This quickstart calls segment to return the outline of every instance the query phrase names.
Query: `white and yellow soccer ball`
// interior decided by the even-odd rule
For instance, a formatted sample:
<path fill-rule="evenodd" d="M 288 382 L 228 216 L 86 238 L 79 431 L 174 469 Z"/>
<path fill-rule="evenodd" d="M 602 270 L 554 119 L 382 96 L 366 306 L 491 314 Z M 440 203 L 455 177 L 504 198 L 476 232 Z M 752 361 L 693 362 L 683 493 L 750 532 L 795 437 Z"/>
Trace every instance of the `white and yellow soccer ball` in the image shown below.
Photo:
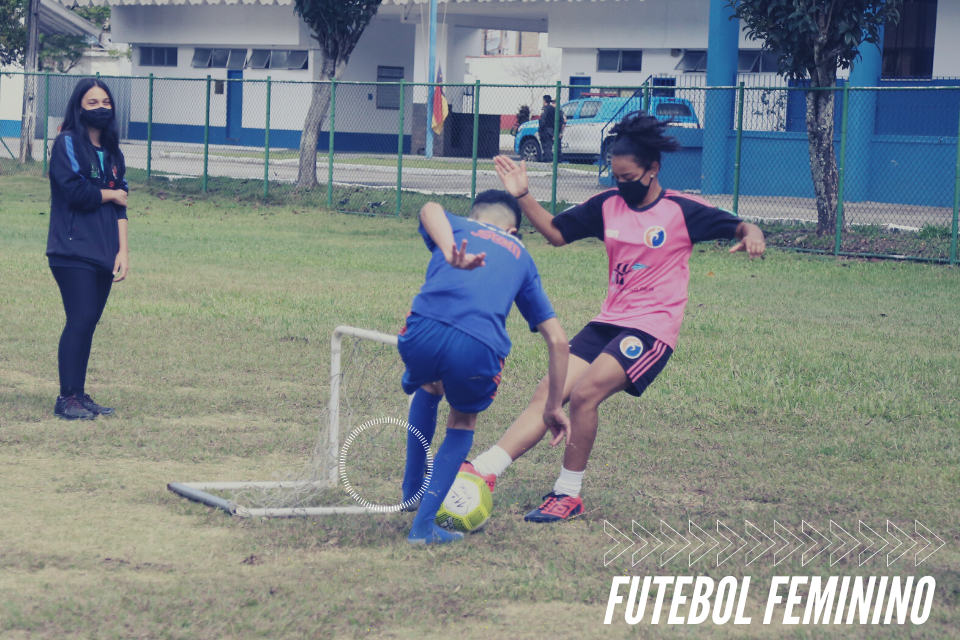
<path fill-rule="evenodd" d="M 467 533 L 474 532 L 482 528 L 492 514 L 493 506 L 492 493 L 484 479 L 473 473 L 463 471 L 459 472 L 436 517 L 436 523 L 442 527 Z"/>

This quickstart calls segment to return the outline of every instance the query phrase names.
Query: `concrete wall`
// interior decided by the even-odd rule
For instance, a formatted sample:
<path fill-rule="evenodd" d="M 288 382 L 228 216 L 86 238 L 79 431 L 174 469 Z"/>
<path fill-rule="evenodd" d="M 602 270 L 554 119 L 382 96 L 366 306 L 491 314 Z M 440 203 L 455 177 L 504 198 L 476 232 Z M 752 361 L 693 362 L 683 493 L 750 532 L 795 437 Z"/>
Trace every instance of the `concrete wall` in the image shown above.
<path fill-rule="evenodd" d="M 945 0 L 941 0 L 937 5 L 937 23 L 936 27 L 933 75 L 943 77 L 960 77 L 960 38 L 957 38 L 957 34 L 960 29 L 960 2 Z"/>
<path fill-rule="evenodd" d="M 249 46 L 304 48 L 309 47 L 309 33 L 294 13 L 292 6 L 248 4 L 236 5 L 183 5 L 113 5 L 111 15 L 112 39 L 116 42 L 125 42 L 130 44 L 181 45 L 228 46 L 243 43 Z"/>
<path fill-rule="evenodd" d="M 278 30 L 276 46 L 265 46 L 259 34 L 248 41 L 246 30 L 236 30 L 229 41 L 221 34 L 212 41 L 199 41 L 178 45 L 178 65 L 174 67 L 139 67 L 139 41 L 134 43 L 133 70 L 134 75 L 154 74 L 153 127 L 155 139 L 183 142 L 203 142 L 207 74 L 215 81 L 227 79 L 228 69 L 198 69 L 190 67 L 195 47 L 302 49 L 299 30 L 289 30 L 290 23 L 283 23 L 289 8 L 245 5 L 230 7 L 235 13 L 248 15 L 242 22 L 253 25 L 261 17 Z M 337 91 L 336 129 L 341 138 L 337 143 L 338 148 L 372 151 L 395 151 L 400 111 L 376 108 L 376 86 L 341 84 Z M 271 147 L 296 147 L 313 91 L 310 81 L 318 74 L 319 52 L 312 50 L 306 70 L 243 70 L 243 79 L 263 80 L 271 76 Z M 376 81 L 378 66 L 402 66 L 407 79 L 413 76 L 415 26 L 375 19 L 365 31 L 352 55 L 342 82 Z M 249 82 L 242 85 L 242 132 L 236 144 L 257 146 L 263 143 L 266 112 L 266 85 L 262 82 Z M 214 83 L 210 98 L 210 140 L 216 144 L 226 144 L 227 88 L 218 94 Z M 131 138 L 145 138 L 148 106 L 147 91 L 135 92 L 131 112 Z M 157 44 L 158 35 L 140 29 L 146 12 L 126 11 L 123 34 L 150 39 L 143 44 Z M 160 25 L 172 22 L 183 6 L 149 7 L 123 7 L 123 9 L 151 9 L 149 13 Z M 170 39 L 182 41 L 188 37 L 181 34 Z M 321 135 L 321 147 L 327 144 L 327 136 Z M 221 7 L 189 7 L 189 9 L 216 9 Z M 197 36 L 187 29 L 189 38 Z M 404 130 L 409 135 L 409 121 Z M 164 17 L 163 10 L 173 15 Z M 176 44 L 163 41 L 159 45 Z"/>
<path fill-rule="evenodd" d="M 22 116 L 23 76 L 10 76 L 0 74 L 0 137 L 17 137 L 20 133 L 20 123 Z M 1 153 L 6 154 L 6 149 L 0 149 Z"/>

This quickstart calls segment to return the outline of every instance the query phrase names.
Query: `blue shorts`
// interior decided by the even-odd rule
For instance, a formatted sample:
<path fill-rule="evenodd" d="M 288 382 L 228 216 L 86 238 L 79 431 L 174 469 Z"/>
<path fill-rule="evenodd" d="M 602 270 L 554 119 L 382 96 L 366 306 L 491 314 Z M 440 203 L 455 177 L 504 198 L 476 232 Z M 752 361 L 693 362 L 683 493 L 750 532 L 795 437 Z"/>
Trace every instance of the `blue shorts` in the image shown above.
<path fill-rule="evenodd" d="M 398 338 L 398 349 L 406 369 L 401 381 L 404 393 L 411 394 L 424 384 L 441 381 L 449 405 L 462 413 L 480 413 L 491 405 L 496 395 L 501 378 L 503 362 L 490 347 L 461 331 L 443 323 L 411 313 Z"/>

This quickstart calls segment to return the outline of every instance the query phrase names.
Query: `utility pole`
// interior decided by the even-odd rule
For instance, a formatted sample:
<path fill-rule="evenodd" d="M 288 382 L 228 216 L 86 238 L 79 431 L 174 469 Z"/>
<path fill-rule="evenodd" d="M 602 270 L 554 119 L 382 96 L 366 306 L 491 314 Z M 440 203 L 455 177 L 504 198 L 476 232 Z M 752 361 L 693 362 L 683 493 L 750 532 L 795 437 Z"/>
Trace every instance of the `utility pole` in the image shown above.
<path fill-rule="evenodd" d="M 30 0 L 27 18 L 27 45 L 25 54 L 24 67 L 25 72 L 24 81 L 23 107 L 21 124 L 19 156 L 18 161 L 21 165 L 33 161 L 32 149 L 36 126 L 36 96 L 39 44 L 39 18 L 40 0 Z"/>
<path fill-rule="evenodd" d="M 429 87 L 427 103 L 425 151 L 425 158 L 433 158 L 434 133 L 432 129 L 432 122 L 434 110 L 434 102 L 436 90 L 433 84 L 436 80 L 436 46 L 437 0 L 431 0 L 430 5 L 430 20 L 428 62 L 429 66 L 428 77 Z"/>

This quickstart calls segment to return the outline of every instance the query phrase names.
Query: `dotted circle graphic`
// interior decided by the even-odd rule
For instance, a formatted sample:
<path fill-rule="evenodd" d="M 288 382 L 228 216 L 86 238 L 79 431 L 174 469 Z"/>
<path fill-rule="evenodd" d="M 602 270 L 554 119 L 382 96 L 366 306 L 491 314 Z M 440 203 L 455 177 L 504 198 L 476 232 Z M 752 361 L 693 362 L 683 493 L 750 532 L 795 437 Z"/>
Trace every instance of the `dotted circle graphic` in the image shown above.
<path fill-rule="evenodd" d="M 346 439 L 340 451 L 339 464 L 339 471 L 341 479 L 348 494 L 360 505 L 375 512 L 386 513 L 398 512 L 417 504 L 423 495 L 425 490 L 424 486 L 411 498 L 397 505 L 377 505 L 364 500 L 350 484 L 346 471 L 346 460 L 349 449 L 355 439 L 364 431 L 372 426 L 391 424 L 402 427 L 409 433 L 414 435 L 423 445 L 426 456 L 429 471 L 424 480 L 428 483 L 432 474 L 433 458 L 429 449 L 430 444 L 422 434 L 416 428 L 405 421 L 390 417 L 371 420 L 362 424 L 351 432 Z"/>

